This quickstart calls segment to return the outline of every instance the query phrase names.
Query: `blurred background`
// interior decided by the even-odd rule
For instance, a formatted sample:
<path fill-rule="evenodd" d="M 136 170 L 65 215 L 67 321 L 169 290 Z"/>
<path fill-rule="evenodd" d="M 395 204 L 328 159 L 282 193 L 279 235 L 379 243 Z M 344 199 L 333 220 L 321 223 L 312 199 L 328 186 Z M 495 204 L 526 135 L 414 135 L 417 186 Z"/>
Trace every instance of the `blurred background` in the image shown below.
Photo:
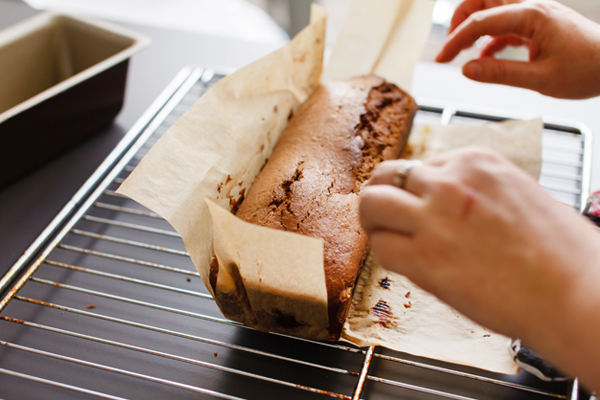
<path fill-rule="evenodd" d="M 256 42 L 283 45 L 309 22 L 310 4 L 313 0 L 24 0 L 34 8 L 75 13 L 118 21 L 177 30 L 189 31 Z M 463 0 L 437 0 L 433 15 L 433 27 L 425 50 L 422 56 L 422 61 L 432 61 L 443 43 L 454 9 Z M 351 0 L 314 0 L 328 11 L 327 47 L 331 48 L 336 38 Z M 600 0 L 562 0 L 561 2 L 600 23 Z M 524 49 L 509 48 L 499 56 L 504 58 L 519 59 L 526 59 L 528 55 Z M 463 54 L 452 63 L 460 65 L 477 56 L 481 42 L 473 48 Z"/>

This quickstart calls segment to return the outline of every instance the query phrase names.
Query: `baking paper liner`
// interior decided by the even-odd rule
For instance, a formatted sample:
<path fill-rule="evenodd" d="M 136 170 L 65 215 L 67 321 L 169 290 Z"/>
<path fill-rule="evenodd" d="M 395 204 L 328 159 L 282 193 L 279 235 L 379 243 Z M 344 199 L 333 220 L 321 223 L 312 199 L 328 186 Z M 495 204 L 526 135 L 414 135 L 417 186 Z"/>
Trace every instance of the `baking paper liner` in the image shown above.
<path fill-rule="evenodd" d="M 220 80 L 197 101 L 158 141 L 118 190 L 164 217 L 179 233 L 202 279 L 226 316 L 263 330 L 271 330 L 278 318 L 292 323 L 286 333 L 319 339 L 326 338 L 327 298 L 323 268 L 323 246 L 320 240 L 245 223 L 228 212 L 239 203 L 266 161 L 289 119 L 320 83 L 325 30 L 325 16 L 323 10 L 313 5 L 312 23 L 283 48 Z M 455 319 L 437 318 L 436 313 L 456 313 L 452 309 L 411 285 L 406 278 L 393 276 L 389 303 L 394 310 L 406 309 L 407 321 L 420 321 L 418 325 L 403 322 L 399 315 L 395 323 L 385 327 L 386 333 L 378 336 L 368 322 L 372 319 L 360 301 L 377 289 L 373 277 L 385 270 L 369 267 L 362 276 L 344 333 L 345 339 L 362 346 L 375 344 L 432 358 L 508 373 L 517 372 L 504 344 L 507 339 L 486 331 L 461 316 Z M 335 65 L 359 64 L 363 58 L 362 46 L 370 44 L 379 50 L 369 57 L 377 62 L 351 71 L 355 75 L 387 70 L 412 71 L 420 50 L 413 43 L 424 35 L 421 30 L 430 25 L 433 0 L 381 0 L 391 6 L 386 28 L 375 37 L 371 33 L 386 12 L 377 2 L 370 2 L 376 15 L 372 16 L 365 0 L 355 0 L 350 7 L 349 17 L 339 43 L 357 41 L 356 51 L 334 51 L 328 71 L 336 71 Z M 383 75 L 392 82 L 410 88 L 405 78 Z M 404 308 L 406 291 L 412 291 L 414 306 Z M 422 333 L 429 323 L 436 333 L 435 339 Z M 219 272 L 211 284 L 211 261 Z M 411 42 L 404 59 L 401 42 Z M 475 332 L 463 335 L 454 333 L 467 327 Z M 354 323 L 362 318 L 366 323 L 365 327 Z M 344 76 L 329 72 L 328 77 Z"/>

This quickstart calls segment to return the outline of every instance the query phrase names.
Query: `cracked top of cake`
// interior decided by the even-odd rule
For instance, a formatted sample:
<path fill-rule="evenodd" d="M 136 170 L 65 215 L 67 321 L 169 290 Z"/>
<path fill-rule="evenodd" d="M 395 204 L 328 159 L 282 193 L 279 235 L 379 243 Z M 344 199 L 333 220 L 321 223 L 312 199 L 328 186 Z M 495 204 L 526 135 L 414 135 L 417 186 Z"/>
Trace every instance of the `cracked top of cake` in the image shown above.
<path fill-rule="evenodd" d="M 349 305 L 354 285 L 368 249 L 368 238 L 360 226 L 358 214 L 358 198 L 361 188 L 366 184 L 372 170 L 380 161 L 398 158 L 406 142 L 416 108 L 414 101 L 409 95 L 378 77 L 370 75 L 347 80 L 324 83 L 299 109 L 280 138 L 271 157 L 251 187 L 236 215 L 246 221 L 275 229 L 294 232 L 324 239 L 324 263 L 329 299 L 330 321 L 338 330 L 345 319 L 347 308 L 339 305 Z"/>

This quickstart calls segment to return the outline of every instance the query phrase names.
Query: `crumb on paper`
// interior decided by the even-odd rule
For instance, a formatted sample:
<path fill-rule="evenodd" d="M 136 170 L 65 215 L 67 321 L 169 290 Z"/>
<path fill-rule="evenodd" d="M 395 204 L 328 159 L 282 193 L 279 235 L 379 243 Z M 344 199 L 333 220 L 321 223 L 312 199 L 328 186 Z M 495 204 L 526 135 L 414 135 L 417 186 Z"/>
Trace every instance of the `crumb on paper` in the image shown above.
<path fill-rule="evenodd" d="M 371 308 L 370 312 L 379 318 L 379 325 L 383 327 L 388 328 L 393 316 L 392 310 L 389 304 L 385 300 L 381 299 Z"/>
<path fill-rule="evenodd" d="M 90 305 L 86 305 L 85 308 L 88 309 L 95 309 L 96 307 L 96 305 L 94 304 L 88 304 Z"/>
<path fill-rule="evenodd" d="M 378 283 L 381 288 L 389 290 L 391 285 L 391 280 L 386 275 L 386 277 L 379 280 Z"/>
<path fill-rule="evenodd" d="M 411 293 L 409 290 L 405 295 L 405 298 L 409 298 Z"/>
<path fill-rule="evenodd" d="M 491 335 L 490 334 L 486 334 L 482 336 L 484 337 L 488 338 L 486 337 L 491 337 Z"/>
<path fill-rule="evenodd" d="M 407 307 L 407 309 L 412 307 L 412 303 L 409 301 L 410 302 L 406 303 L 403 304 L 406 309 Z"/>
<path fill-rule="evenodd" d="M 214 357 L 217 357 L 219 355 L 217 354 L 219 353 L 215 352 L 213 353 Z"/>
<path fill-rule="evenodd" d="M 186 280 L 187 282 L 191 282 L 191 278 L 187 277 Z"/>

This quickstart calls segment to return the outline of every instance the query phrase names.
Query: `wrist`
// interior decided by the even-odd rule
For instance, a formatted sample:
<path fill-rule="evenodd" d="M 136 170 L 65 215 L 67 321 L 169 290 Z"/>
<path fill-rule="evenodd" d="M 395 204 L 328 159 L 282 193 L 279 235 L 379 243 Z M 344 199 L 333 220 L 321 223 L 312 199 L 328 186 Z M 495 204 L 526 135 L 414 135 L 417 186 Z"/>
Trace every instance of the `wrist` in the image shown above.
<path fill-rule="evenodd" d="M 600 390 L 600 341 L 598 337 L 600 330 L 600 275 L 600 235 L 592 229 L 589 231 L 585 230 L 588 235 L 578 248 L 571 249 L 570 268 L 564 268 L 570 272 L 560 287 L 552 297 L 552 301 L 543 308 L 538 316 L 541 320 L 522 336 L 523 341 L 539 352 L 542 356 L 569 375 L 579 377 L 582 383 L 591 389 Z"/>

